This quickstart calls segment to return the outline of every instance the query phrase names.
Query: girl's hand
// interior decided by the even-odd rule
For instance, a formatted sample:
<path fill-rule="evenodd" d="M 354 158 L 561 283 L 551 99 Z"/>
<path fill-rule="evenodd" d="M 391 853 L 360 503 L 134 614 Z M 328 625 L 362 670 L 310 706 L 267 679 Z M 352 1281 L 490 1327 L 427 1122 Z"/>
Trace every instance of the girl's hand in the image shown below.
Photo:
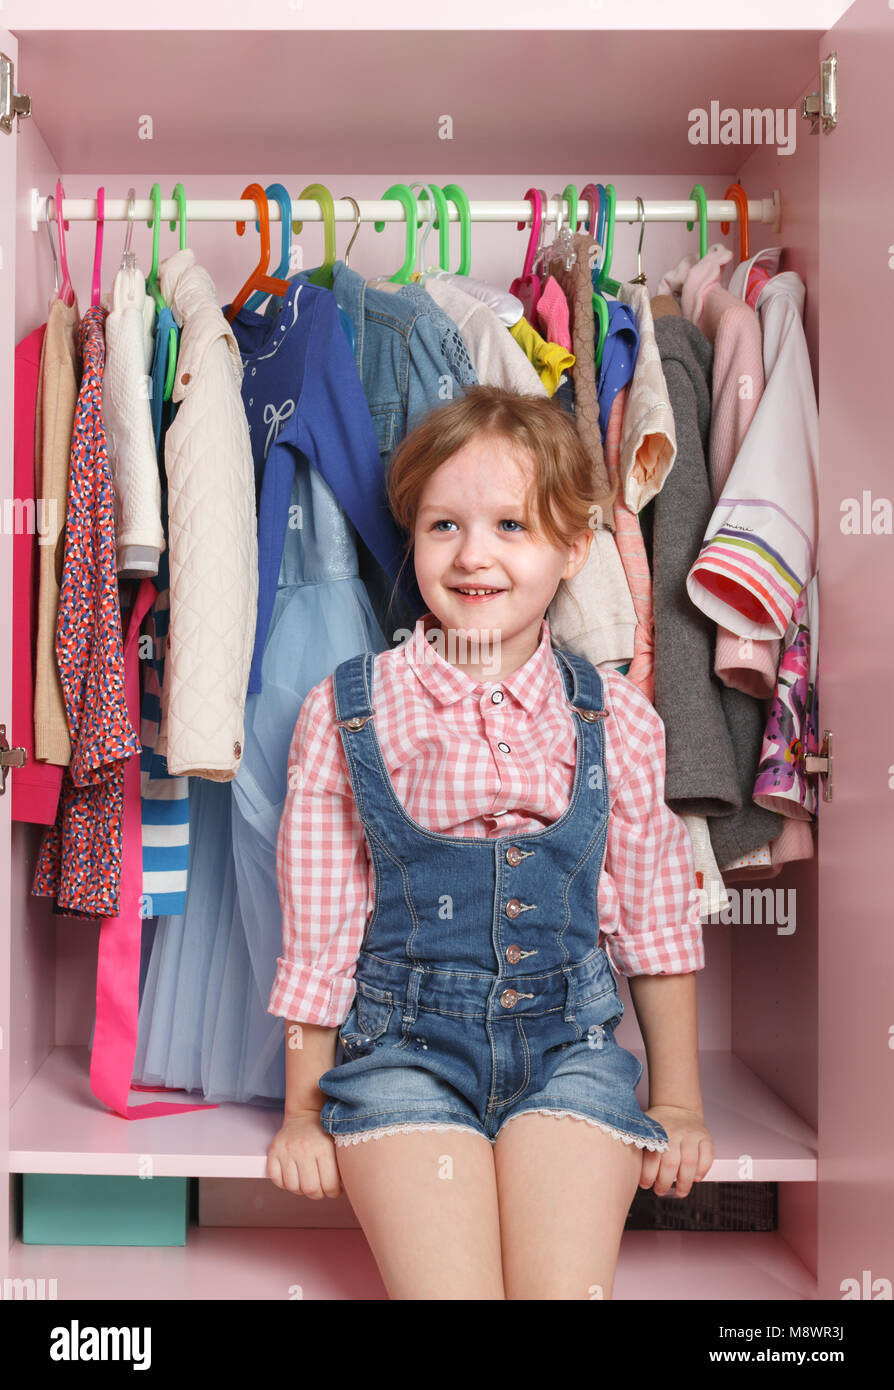
<path fill-rule="evenodd" d="M 682 1197 L 689 1195 L 693 1181 L 700 1181 L 708 1172 L 714 1161 L 714 1143 L 700 1112 L 673 1106 L 659 1105 L 643 1111 L 665 1128 L 669 1141 L 668 1148 L 662 1152 L 643 1149 L 642 1171 L 639 1186 L 645 1190 L 653 1186 L 657 1196 L 667 1195 L 676 1180 L 675 1196 Z"/>
<path fill-rule="evenodd" d="M 342 1190 L 335 1152 L 334 1140 L 320 1125 L 320 1110 L 311 1109 L 290 1114 L 272 1141 L 267 1157 L 266 1176 L 279 1188 L 314 1199 L 339 1196 Z"/>

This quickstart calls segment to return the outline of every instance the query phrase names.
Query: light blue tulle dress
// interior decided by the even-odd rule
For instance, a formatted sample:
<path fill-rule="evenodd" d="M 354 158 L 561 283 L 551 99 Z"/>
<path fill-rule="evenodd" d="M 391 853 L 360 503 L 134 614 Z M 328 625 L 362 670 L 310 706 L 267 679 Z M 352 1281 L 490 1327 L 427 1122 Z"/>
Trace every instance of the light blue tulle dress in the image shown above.
<path fill-rule="evenodd" d="M 288 748 L 305 695 L 343 660 L 360 651 L 381 652 L 388 646 L 358 571 L 356 532 L 318 471 L 299 458 L 290 500 L 290 515 L 302 523 L 287 530 L 275 602 L 263 654 L 262 690 L 246 699 L 243 761 L 236 780 L 226 783 L 190 778 L 190 866 L 184 915 L 159 917 L 141 1000 L 134 1081 L 201 1093 L 207 1100 L 282 1104 L 285 1089 L 284 1020 L 266 1012 L 283 943 L 275 860 L 278 829 L 286 792 Z"/>

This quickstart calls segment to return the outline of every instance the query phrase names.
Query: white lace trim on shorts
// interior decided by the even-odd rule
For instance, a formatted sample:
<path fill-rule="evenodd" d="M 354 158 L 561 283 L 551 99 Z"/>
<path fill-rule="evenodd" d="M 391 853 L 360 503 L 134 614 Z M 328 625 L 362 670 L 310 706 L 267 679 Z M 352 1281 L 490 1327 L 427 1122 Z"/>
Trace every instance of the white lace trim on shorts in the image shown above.
<path fill-rule="evenodd" d="M 421 1122 L 400 1124 L 351 1134 L 339 1134 L 334 1137 L 336 1146 L 347 1146 L 400 1133 L 429 1130 L 438 1131 L 456 1130 L 477 1133 L 470 1125 L 443 1123 Z M 639 1148 L 662 1152 L 668 1148 L 667 1141 L 651 1140 L 627 1134 L 601 1121 L 568 1110 L 537 1109 L 520 1112 L 511 1118 L 508 1123 L 524 1114 L 547 1114 L 557 1118 L 568 1117 L 582 1120 L 591 1126 L 599 1128 L 628 1145 L 632 1144 Z"/>

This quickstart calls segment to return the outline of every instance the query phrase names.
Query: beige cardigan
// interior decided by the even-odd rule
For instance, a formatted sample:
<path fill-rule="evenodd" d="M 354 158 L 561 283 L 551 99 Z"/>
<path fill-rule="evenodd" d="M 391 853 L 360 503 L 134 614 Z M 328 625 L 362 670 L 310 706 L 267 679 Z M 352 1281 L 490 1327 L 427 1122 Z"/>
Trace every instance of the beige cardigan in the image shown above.
<path fill-rule="evenodd" d="M 41 438 L 35 454 L 35 495 L 45 500 L 50 515 L 55 504 L 56 543 L 39 546 L 39 580 L 34 703 L 35 759 L 64 766 L 70 763 L 71 747 L 66 708 L 55 656 L 55 637 L 65 545 L 65 525 L 73 423 L 80 381 L 80 366 L 76 338 L 80 318 L 76 299 L 72 307 L 55 298 L 50 305 L 41 358 L 38 408 L 41 413 Z"/>

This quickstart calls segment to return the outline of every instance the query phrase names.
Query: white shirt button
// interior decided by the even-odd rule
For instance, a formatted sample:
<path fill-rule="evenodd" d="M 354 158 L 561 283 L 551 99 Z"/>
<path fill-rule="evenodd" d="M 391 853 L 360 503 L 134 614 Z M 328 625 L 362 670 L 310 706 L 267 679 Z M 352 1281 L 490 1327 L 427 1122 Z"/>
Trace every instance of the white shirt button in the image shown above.
<path fill-rule="evenodd" d="M 499 742 L 497 746 L 500 750 L 506 753 L 510 752 L 511 750 L 510 746 L 504 742 Z"/>
<path fill-rule="evenodd" d="M 503 692 L 499 690 L 495 690 L 491 696 L 491 701 L 495 704 L 501 703 L 504 697 Z"/>

